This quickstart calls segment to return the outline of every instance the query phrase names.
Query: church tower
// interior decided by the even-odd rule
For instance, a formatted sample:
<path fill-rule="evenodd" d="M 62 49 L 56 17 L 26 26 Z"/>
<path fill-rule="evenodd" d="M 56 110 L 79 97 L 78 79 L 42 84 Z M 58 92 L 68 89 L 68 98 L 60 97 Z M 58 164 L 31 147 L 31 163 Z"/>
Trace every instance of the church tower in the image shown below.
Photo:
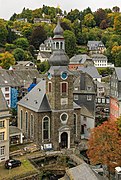
<path fill-rule="evenodd" d="M 50 68 L 48 72 L 46 84 L 46 92 L 52 112 L 51 113 L 51 135 L 52 133 L 51 139 L 55 148 L 56 149 L 57 149 L 59 144 L 62 148 L 70 148 L 74 143 L 74 118 L 73 97 L 73 73 L 68 69 L 69 59 L 69 58 L 65 52 L 65 41 L 63 35 L 63 29 L 61 28 L 59 20 L 58 21 L 57 25 L 54 30 L 53 45 L 53 52 L 49 60 Z M 76 124 L 76 132 L 77 130 L 77 122 Z"/>

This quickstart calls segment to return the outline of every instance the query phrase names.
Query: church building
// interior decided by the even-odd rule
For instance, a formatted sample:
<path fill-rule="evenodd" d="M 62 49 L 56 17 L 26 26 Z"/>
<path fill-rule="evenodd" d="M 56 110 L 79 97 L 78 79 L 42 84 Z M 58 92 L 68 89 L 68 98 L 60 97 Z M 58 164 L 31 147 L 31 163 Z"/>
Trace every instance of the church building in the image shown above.
<path fill-rule="evenodd" d="M 57 150 L 60 148 L 69 148 L 74 147 L 77 142 L 80 142 L 81 134 L 81 107 L 73 101 L 74 79 L 75 74 L 68 69 L 69 59 L 65 51 L 65 43 L 63 35 L 63 29 L 61 28 L 59 19 L 57 25 L 54 30 L 53 45 L 53 51 L 51 56 L 48 61 L 49 61 L 50 67 L 49 71 L 45 74 L 45 78 L 41 79 L 39 83 L 24 97 L 18 102 L 18 126 L 23 132 L 25 137 L 29 142 L 29 140 L 33 141 L 43 149 L 50 149 Z"/>

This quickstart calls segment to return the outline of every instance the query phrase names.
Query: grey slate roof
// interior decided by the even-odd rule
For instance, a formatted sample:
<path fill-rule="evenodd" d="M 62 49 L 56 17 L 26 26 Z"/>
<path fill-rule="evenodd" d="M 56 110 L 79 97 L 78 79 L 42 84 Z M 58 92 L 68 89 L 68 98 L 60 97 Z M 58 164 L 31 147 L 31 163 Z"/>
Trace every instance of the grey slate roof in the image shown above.
<path fill-rule="evenodd" d="M 78 67 L 78 70 L 82 70 L 80 71 L 88 73 L 92 78 L 100 78 L 103 76 L 99 75 L 99 74 L 96 67 L 94 66 L 90 66 L 86 67 Z"/>
<path fill-rule="evenodd" d="M 66 170 L 66 172 L 69 176 L 71 178 L 74 180 L 99 180 L 99 179 L 91 169 L 88 164 L 84 163 L 81 164 L 73 168 L 71 168 L 68 170 Z"/>
<path fill-rule="evenodd" d="M 94 117 L 90 111 L 84 106 L 81 106 L 81 115 L 92 118 L 94 118 Z"/>
<path fill-rule="evenodd" d="M 42 79 L 41 79 L 39 83 L 25 96 L 18 102 L 18 105 L 22 105 L 22 106 L 27 108 L 28 109 L 32 110 L 36 112 L 44 112 L 51 111 L 50 107 L 46 94 L 46 90 L 45 85 L 46 87 L 46 81 Z"/>
<path fill-rule="evenodd" d="M 28 64 L 33 63 L 31 64 L 35 65 L 33 62 L 29 61 L 17 61 L 17 65 L 21 65 L 26 66 Z"/>
<path fill-rule="evenodd" d="M 0 111 L 7 111 L 8 109 L 7 103 L 5 99 L 1 90 L 0 88 Z"/>
<path fill-rule="evenodd" d="M 54 35 L 53 39 L 58 38 L 63 38 L 63 30 L 61 26 L 60 27 L 60 22 L 59 19 L 57 25 L 54 30 Z"/>
<path fill-rule="evenodd" d="M 34 77 L 39 78 L 40 76 L 39 72 L 35 69 L 27 70 L 29 69 L 15 70 L 10 70 L 0 69 L 0 87 L 4 87 L 8 86 L 15 87 L 26 85 L 28 82 L 29 84 L 32 83 Z"/>
<path fill-rule="evenodd" d="M 42 51 L 42 53 L 40 50 L 39 55 L 43 58 L 50 58 L 51 54 L 52 53 Z"/>
<path fill-rule="evenodd" d="M 69 75 L 73 75 L 73 72 L 70 71 L 67 66 L 51 66 L 48 72 L 52 74 L 50 75 L 59 75 L 60 76 L 62 72 L 66 71 L 68 74 Z"/>
<path fill-rule="evenodd" d="M 73 102 L 73 108 L 76 109 L 81 109 L 81 105 L 80 107 L 77 103 Z"/>
<path fill-rule="evenodd" d="M 91 56 L 93 61 L 96 60 L 102 60 L 100 61 L 105 60 L 103 61 L 108 60 L 106 56 L 102 54 L 92 54 Z"/>
<path fill-rule="evenodd" d="M 9 132 L 10 136 L 13 136 L 21 133 L 22 132 L 18 127 L 14 126 L 9 126 Z"/>
<path fill-rule="evenodd" d="M 69 58 L 65 52 L 65 51 L 61 49 L 62 50 L 54 50 L 52 55 L 50 57 L 48 61 L 51 66 L 67 66 L 69 63 Z"/>
<path fill-rule="evenodd" d="M 121 67 L 115 67 L 115 70 L 118 80 L 121 81 Z"/>
<path fill-rule="evenodd" d="M 88 56 L 89 55 L 83 54 L 77 54 L 79 55 L 74 55 L 70 60 L 70 64 L 74 64 L 72 63 L 77 64 L 85 64 L 83 63 L 87 60 L 91 60 L 93 59 Z"/>

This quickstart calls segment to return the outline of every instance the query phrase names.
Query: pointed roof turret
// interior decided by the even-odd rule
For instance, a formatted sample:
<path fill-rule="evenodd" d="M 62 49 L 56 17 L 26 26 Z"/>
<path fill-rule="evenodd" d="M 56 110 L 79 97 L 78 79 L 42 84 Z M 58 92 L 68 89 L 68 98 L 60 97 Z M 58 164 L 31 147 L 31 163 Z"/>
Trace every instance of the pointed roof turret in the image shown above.
<path fill-rule="evenodd" d="M 63 38 L 63 30 L 60 24 L 59 18 L 58 17 L 58 21 L 57 25 L 54 30 L 54 35 L 53 39 L 58 38 Z"/>
<path fill-rule="evenodd" d="M 53 45 L 53 52 L 51 56 L 48 61 L 50 62 L 48 63 L 52 66 L 68 66 L 69 62 L 69 58 L 66 53 L 65 50 L 65 41 L 63 35 L 63 30 L 60 24 L 59 18 L 58 16 L 58 21 L 57 25 L 54 30 Z"/>

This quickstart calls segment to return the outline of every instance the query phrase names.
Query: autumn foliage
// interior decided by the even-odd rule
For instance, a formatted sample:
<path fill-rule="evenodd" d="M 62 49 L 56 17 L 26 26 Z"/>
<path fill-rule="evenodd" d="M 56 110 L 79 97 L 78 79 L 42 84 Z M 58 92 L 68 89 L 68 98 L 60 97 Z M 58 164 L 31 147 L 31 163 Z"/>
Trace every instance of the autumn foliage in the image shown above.
<path fill-rule="evenodd" d="M 103 123 L 103 124 L 93 129 L 88 143 L 88 151 L 87 153 L 90 160 L 91 164 L 96 164 L 100 163 L 107 166 L 109 170 L 110 171 L 111 171 L 117 166 L 121 166 L 121 135 L 119 132 L 118 124 L 116 121 L 112 121 L 110 120 Z"/>

